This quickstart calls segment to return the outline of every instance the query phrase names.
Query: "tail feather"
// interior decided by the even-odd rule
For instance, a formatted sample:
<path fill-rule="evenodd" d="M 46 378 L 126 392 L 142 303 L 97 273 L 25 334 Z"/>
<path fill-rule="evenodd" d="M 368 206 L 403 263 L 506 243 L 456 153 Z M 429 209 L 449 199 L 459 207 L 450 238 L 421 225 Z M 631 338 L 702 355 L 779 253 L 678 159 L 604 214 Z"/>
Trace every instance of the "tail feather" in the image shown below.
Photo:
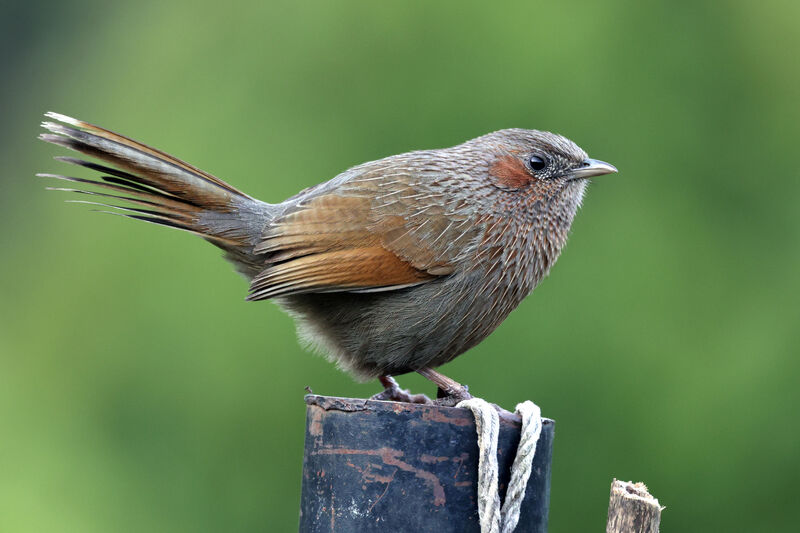
<path fill-rule="evenodd" d="M 157 191 L 144 188 L 133 182 L 128 182 L 107 177 L 103 177 L 104 181 L 99 181 L 88 179 L 48 173 L 38 173 L 38 177 L 49 178 L 90 185 L 118 192 L 133 194 L 137 197 L 114 196 L 119 199 L 132 202 L 141 202 L 146 201 L 150 204 L 170 209 L 179 214 L 188 207 L 193 209 L 199 206 L 187 202 L 172 198 Z M 107 194 L 92 191 L 54 187 L 48 187 L 49 190 L 60 190 L 68 192 L 76 192 L 90 194 Z"/>
<path fill-rule="evenodd" d="M 80 186 L 97 187 L 100 191 L 71 187 L 48 187 L 48 189 L 93 196 L 102 201 L 72 200 L 74 202 L 95 205 L 105 212 L 183 230 L 197 234 L 229 252 L 229 258 L 249 272 L 252 268 L 252 248 L 260 239 L 260 230 L 268 220 L 271 206 L 254 199 L 219 179 L 170 155 L 113 132 L 76 119 L 55 113 L 45 115 L 62 123 L 45 122 L 41 125 L 50 132 L 39 135 L 42 140 L 77 151 L 106 162 L 109 166 L 69 156 L 56 156 L 57 160 L 93 170 L 101 173 L 96 180 L 49 173 L 37 174 L 38 176 L 70 182 Z M 114 205 L 118 202 L 128 205 Z"/>
<path fill-rule="evenodd" d="M 137 142 L 87 123 L 52 113 L 49 116 L 79 127 L 80 129 L 52 122 L 43 122 L 42 127 L 52 132 L 39 135 L 42 140 L 74 150 L 108 162 L 119 168 L 129 171 L 126 179 L 135 178 L 136 182 L 155 188 L 180 198 L 193 199 L 205 205 L 224 210 L 235 197 L 249 199 L 249 197 L 222 181 L 175 158 Z"/>
<path fill-rule="evenodd" d="M 120 163 L 123 168 L 130 166 L 129 170 L 148 173 L 154 171 L 168 176 L 175 173 L 180 173 L 179 185 L 184 182 L 187 174 L 194 177 L 196 181 L 195 185 L 202 185 L 203 181 L 245 199 L 250 197 L 216 177 L 166 153 L 124 136 L 86 122 L 54 112 L 47 112 L 45 116 L 76 127 L 74 128 L 51 122 L 43 122 L 42 127 L 62 136 L 60 144 L 75 149 L 114 163 Z M 181 191 L 180 185 L 176 190 Z"/>
<path fill-rule="evenodd" d="M 106 174 L 111 174 L 108 176 L 101 176 L 101 179 L 107 182 L 120 184 L 130 188 L 133 188 L 146 193 L 157 194 L 162 197 L 177 199 L 175 196 L 141 184 L 136 182 L 141 178 L 127 172 L 117 169 L 91 162 L 68 156 L 55 156 L 54 159 L 59 161 L 84 167 Z M 195 204 L 188 199 L 181 200 L 186 202 Z"/>

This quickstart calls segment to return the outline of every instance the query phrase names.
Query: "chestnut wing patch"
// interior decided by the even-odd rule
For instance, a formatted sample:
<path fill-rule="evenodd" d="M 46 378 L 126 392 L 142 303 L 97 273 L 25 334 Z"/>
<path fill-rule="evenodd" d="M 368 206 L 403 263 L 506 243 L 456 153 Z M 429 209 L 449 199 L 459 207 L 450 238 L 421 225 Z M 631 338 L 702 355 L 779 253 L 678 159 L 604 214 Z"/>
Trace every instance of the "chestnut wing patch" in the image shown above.
<path fill-rule="evenodd" d="M 373 247 L 343 249 L 315 253 L 270 266 L 255 278 L 251 285 L 248 300 L 261 300 L 290 294 L 373 289 L 394 289 L 419 284 L 434 278 L 434 275 L 418 270 L 392 253 L 379 246 Z"/>
<path fill-rule="evenodd" d="M 264 254 L 268 265 L 251 283 L 248 300 L 259 300 L 292 294 L 318 292 L 391 290 L 425 282 L 450 271 L 439 269 L 432 271 L 417 267 L 414 262 L 388 249 L 383 242 L 388 234 L 399 232 L 406 220 L 401 217 L 380 217 L 381 223 L 377 223 L 372 198 L 367 195 L 343 195 L 332 193 L 307 200 L 301 207 L 283 216 L 268 227 L 260 244 L 254 250 Z"/>

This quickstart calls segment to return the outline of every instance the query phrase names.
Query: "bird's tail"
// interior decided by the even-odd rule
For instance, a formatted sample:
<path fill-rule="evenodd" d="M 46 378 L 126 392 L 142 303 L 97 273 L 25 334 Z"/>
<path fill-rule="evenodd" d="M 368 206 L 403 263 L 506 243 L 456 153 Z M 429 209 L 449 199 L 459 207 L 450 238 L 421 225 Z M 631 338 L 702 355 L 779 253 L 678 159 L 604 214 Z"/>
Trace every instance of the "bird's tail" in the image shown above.
<path fill-rule="evenodd" d="M 58 122 L 45 121 L 42 126 L 50 132 L 39 135 L 42 140 L 72 149 L 110 164 L 109 166 L 73 157 L 57 156 L 57 160 L 81 166 L 100 172 L 99 179 L 89 179 L 56 174 L 37 174 L 42 177 L 58 179 L 78 184 L 74 187 L 49 187 L 53 189 L 94 196 L 97 201 L 79 200 L 73 201 L 100 206 L 103 211 L 191 232 L 199 235 L 228 252 L 228 256 L 244 274 L 252 276 L 252 271 L 258 270 L 258 260 L 252 249 L 260 240 L 262 230 L 269 221 L 275 206 L 254 199 L 221 180 L 174 157 L 126 137 L 82 121 L 52 112 L 45 115 Z M 100 190 L 85 189 L 92 185 Z"/>

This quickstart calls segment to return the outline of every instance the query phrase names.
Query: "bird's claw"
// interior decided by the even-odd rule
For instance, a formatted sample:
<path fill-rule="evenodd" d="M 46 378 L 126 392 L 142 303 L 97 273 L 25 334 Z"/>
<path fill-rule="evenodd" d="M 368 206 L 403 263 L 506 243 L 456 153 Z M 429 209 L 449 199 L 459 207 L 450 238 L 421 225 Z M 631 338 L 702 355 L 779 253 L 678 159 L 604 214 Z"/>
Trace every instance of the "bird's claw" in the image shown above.
<path fill-rule="evenodd" d="M 406 403 L 425 404 L 433 404 L 434 402 L 424 394 L 412 394 L 406 389 L 401 389 L 397 383 L 393 382 L 381 392 L 372 396 L 370 400 L 390 401 Z"/>
<path fill-rule="evenodd" d="M 462 401 L 470 399 L 473 397 L 468 391 L 468 387 L 466 385 L 445 389 L 438 388 L 437 399 L 432 402 L 436 405 L 448 407 L 453 407 Z"/>

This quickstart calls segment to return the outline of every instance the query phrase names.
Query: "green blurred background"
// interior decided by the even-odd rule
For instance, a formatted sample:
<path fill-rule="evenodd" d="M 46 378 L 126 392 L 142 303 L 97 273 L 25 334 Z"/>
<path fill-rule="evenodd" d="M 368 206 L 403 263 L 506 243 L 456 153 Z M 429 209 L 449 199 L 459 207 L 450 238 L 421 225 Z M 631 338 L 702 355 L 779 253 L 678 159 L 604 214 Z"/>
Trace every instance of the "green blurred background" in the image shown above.
<path fill-rule="evenodd" d="M 443 369 L 478 394 L 507 407 L 531 398 L 558 422 L 552 481 L 551 532 L 602 531 L 611 478 L 644 480 L 665 505 L 664 531 L 797 531 L 795 484 L 800 476 L 800 426 L 797 417 L 800 334 L 800 219 L 798 183 L 800 2 L 521 2 L 517 3 L 409 2 L 174 3 L 147 0 L 136 2 L 5 2 L 0 13 L 1 71 L 0 290 L 0 532 L 289 531 L 297 527 L 304 420 L 304 386 L 323 394 L 364 397 L 377 392 L 377 383 L 359 384 L 297 345 L 291 320 L 271 303 L 244 303 L 246 285 L 212 247 L 191 235 L 88 212 L 45 190 L 35 171 L 66 172 L 69 168 L 49 158 L 63 151 L 35 140 L 43 111 L 54 110 L 101 124 L 182 157 L 261 199 L 275 202 L 360 162 L 413 149 L 449 146 L 498 128 L 518 127 L 556 130 L 621 170 L 592 184 L 567 249 L 549 279 L 485 342 Z M 432 387 L 417 376 L 406 376 L 400 383 L 431 395 Z"/>

